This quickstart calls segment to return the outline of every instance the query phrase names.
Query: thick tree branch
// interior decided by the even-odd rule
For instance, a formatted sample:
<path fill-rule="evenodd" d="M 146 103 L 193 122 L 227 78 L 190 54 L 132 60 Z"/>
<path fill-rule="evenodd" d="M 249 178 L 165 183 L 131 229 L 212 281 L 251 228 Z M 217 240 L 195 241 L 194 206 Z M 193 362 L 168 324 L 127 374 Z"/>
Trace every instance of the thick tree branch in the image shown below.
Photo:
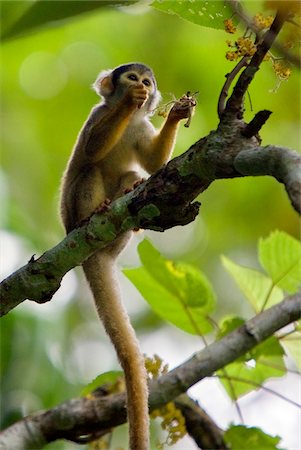
<path fill-rule="evenodd" d="M 150 386 L 150 410 L 155 409 L 176 398 L 196 383 L 238 358 L 288 324 L 298 320 L 301 316 L 301 293 L 298 293 L 247 321 L 244 325 L 195 354 L 185 362 L 165 375 L 152 382 Z M 41 448 L 47 443 L 60 439 L 72 440 L 78 442 L 92 440 L 98 435 L 126 421 L 125 394 L 118 394 L 106 396 L 97 395 L 70 400 L 52 409 L 31 415 L 16 423 L 2 432 L 0 436 L 0 445 L 7 450 Z"/>
<path fill-rule="evenodd" d="M 289 150 L 285 148 L 270 145 L 263 147 L 259 147 L 240 152 L 235 159 L 234 164 L 235 167 L 241 174 L 254 176 L 263 175 L 261 171 L 262 167 L 265 167 L 264 171 L 265 171 L 264 175 L 270 175 L 276 178 L 279 182 L 283 183 L 293 206 L 295 210 L 300 212 L 301 208 L 301 159 L 299 154 L 294 154 Z"/>
<path fill-rule="evenodd" d="M 241 134 L 245 127 L 244 121 L 232 120 L 220 122 L 218 129 L 196 143 L 184 154 L 174 159 L 134 191 L 112 203 L 110 210 L 104 214 L 95 213 L 84 226 L 73 231 L 60 243 L 37 259 L 32 258 L 29 263 L 18 270 L 3 281 L 0 286 L 0 303 L 1 315 L 5 314 L 27 298 L 39 303 L 49 301 L 60 286 L 61 279 L 70 269 L 80 264 L 97 249 L 102 248 L 126 230 L 137 228 L 151 229 L 161 231 L 177 225 L 184 225 L 195 219 L 200 204 L 192 201 L 216 179 L 240 177 L 250 175 L 271 175 L 284 184 L 294 208 L 301 213 L 300 197 L 301 175 L 300 167 L 301 158 L 299 154 L 284 148 L 271 146 L 260 147 L 256 138 L 246 138 Z"/>

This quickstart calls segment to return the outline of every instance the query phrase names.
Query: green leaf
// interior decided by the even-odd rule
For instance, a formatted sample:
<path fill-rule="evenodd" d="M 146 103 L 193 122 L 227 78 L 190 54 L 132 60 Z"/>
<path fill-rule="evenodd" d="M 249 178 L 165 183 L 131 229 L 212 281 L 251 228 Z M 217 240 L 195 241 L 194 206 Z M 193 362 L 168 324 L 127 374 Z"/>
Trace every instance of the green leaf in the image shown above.
<path fill-rule="evenodd" d="M 212 330 L 212 325 L 208 318 L 208 314 L 214 310 L 216 302 L 215 294 L 211 285 L 203 273 L 191 265 L 180 263 L 176 263 L 170 260 L 165 259 L 152 245 L 147 239 L 139 244 L 138 250 L 143 267 L 124 270 L 125 275 L 130 279 L 155 312 L 162 318 L 170 322 L 179 328 L 187 332 L 194 334 L 203 334 Z"/>
<path fill-rule="evenodd" d="M 104 385 L 110 385 L 114 384 L 117 380 L 119 378 L 123 377 L 123 372 L 121 371 L 110 371 L 99 375 L 91 382 L 89 384 L 85 386 L 81 393 L 81 396 L 86 396 L 91 393 L 98 388 Z"/>
<path fill-rule="evenodd" d="M 223 1 L 217 0 L 213 1 L 195 0 L 156 0 L 150 5 L 159 10 L 171 14 L 175 14 L 184 19 L 201 26 L 218 29 L 224 29 L 224 20 L 231 17 L 233 13 L 230 7 Z"/>
<path fill-rule="evenodd" d="M 220 339 L 245 323 L 245 320 L 237 316 L 231 315 L 232 316 L 227 316 L 222 319 L 219 325 L 219 331 L 217 337 Z"/>
<path fill-rule="evenodd" d="M 278 445 L 281 439 L 279 436 L 271 436 L 263 432 L 260 428 L 252 427 L 249 428 L 243 425 L 231 425 L 224 435 L 225 442 L 226 442 L 231 450 L 279 450 Z"/>
<path fill-rule="evenodd" d="M 126 6 L 134 3 L 138 0 L 127 0 L 126 5 L 120 0 L 88 0 L 82 1 L 70 0 L 66 1 L 54 0 L 50 1 L 46 0 L 37 0 L 29 3 L 26 7 L 21 9 L 19 5 L 26 2 L 22 2 L 6 1 L 1 3 L 1 39 L 11 38 L 25 33 L 39 27 L 52 26 L 66 20 L 78 15 L 89 12 L 96 9 L 105 8 L 112 6 Z M 17 13 L 13 11 L 17 7 Z"/>
<path fill-rule="evenodd" d="M 286 372 L 286 368 L 283 359 L 284 351 L 276 338 L 272 336 L 249 352 L 238 360 L 224 367 L 224 369 L 217 372 L 221 382 L 226 390 L 230 398 L 234 400 L 243 395 L 253 390 L 257 389 L 268 379 L 272 377 L 282 377 Z M 224 376 L 226 375 L 230 380 L 230 381 Z"/>
<path fill-rule="evenodd" d="M 272 280 L 263 274 L 253 269 L 243 267 L 235 263 L 225 256 L 221 256 L 222 263 L 227 272 L 232 276 L 236 283 L 253 307 L 256 312 L 260 311 L 265 304 L 269 307 L 278 303 L 283 299 L 283 291 L 278 287 L 273 285 Z"/>
<path fill-rule="evenodd" d="M 288 292 L 292 294 L 296 292 L 301 284 L 301 246 L 300 242 L 284 232 L 276 230 L 268 238 L 259 240 L 259 259 L 262 266 L 267 272 L 273 281 L 273 283 Z"/>

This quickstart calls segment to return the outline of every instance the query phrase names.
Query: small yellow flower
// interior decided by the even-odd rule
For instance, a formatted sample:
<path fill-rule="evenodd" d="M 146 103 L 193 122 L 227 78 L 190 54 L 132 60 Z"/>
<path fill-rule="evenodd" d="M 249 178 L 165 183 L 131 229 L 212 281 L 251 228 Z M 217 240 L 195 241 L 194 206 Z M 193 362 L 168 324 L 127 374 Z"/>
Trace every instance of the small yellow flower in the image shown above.
<path fill-rule="evenodd" d="M 291 74 L 291 68 L 286 64 L 282 61 L 274 61 L 273 64 L 273 68 L 275 72 L 275 73 L 280 80 L 287 80 Z"/>
<path fill-rule="evenodd" d="M 252 39 L 248 38 L 240 37 L 236 42 L 236 44 L 239 56 L 251 56 L 255 53 L 256 49 L 256 45 L 253 43 Z"/>
<path fill-rule="evenodd" d="M 233 23 L 232 19 L 225 19 L 224 22 L 225 31 L 231 34 L 233 34 L 235 33 L 237 29 L 235 25 Z"/>
<path fill-rule="evenodd" d="M 226 59 L 228 59 L 230 61 L 234 61 L 238 59 L 238 53 L 233 51 L 228 51 L 230 52 L 226 52 Z"/>
<path fill-rule="evenodd" d="M 186 435 L 185 419 L 180 410 L 176 408 L 175 404 L 172 402 L 170 402 L 158 409 L 154 410 L 151 414 L 151 418 L 155 418 L 162 417 L 161 428 L 167 432 L 166 444 L 171 445 L 175 444 L 175 443 Z"/>
<path fill-rule="evenodd" d="M 273 21 L 273 16 L 269 16 L 263 17 L 265 16 L 261 13 L 257 13 L 253 18 L 253 22 L 256 27 L 260 30 L 266 29 L 269 28 Z"/>
<path fill-rule="evenodd" d="M 149 375 L 151 379 L 155 379 L 164 374 L 168 372 L 168 365 L 164 363 L 162 359 L 157 355 L 156 354 L 152 357 L 154 358 L 148 357 L 145 358 L 145 364 L 146 370 Z"/>

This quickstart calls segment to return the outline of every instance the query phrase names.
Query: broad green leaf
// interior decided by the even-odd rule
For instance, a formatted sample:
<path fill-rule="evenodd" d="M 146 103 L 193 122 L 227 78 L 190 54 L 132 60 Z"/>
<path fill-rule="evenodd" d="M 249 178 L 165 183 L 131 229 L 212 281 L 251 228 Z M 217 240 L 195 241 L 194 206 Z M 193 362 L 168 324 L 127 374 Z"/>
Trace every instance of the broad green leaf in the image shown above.
<path fill-rule="evenodd" d="M 295 331 L 295 332 L 289 335 L 282 339 L 281 338 L 281 343 L 288 352 L 289 354 L 293 359 L 299 371 L 301 372 L 301 331 Z"/>
<path fill-rule="evenodd" d="M 251 351 L 238 360 L 224 367 L 224 369 L 217 372 L 220 379 L 230 398 L 235 399 L 253 390 L 259 389 L 261 384 L 271 377 L 282 377 L 286 372 L 286 368 L 283 359 L 284 351 L 276 338 L 273 336 L 257 346 Z M 230 382 L 225 376 L 229 377 Z"/>
<path fill-rule="evenodd" d="M 110 371 L 99 375 L 91 382 L 87 385 L 84 388 L 81 393 L 81 396 L 86 396 L 91 393 L 98 388 L 104 385 L 111 385 L 115 383 L 118 379 L 119 378 L 123 377 L 123 372 L 121 371 Z"/>
<path fill-rule="evenodd" d="M 231 425 L 226 431 L 224 435 L 224 440 L 228 445 L 230 450 L 281 450 L 278 446 L 281 439 L 279 436 L 271 436 L 263 432 L 260 428 L 252 427 L 249 428 L 244 425 Z"/>
<path fill-rule="evenodd" d="M 230 18 L 233 14 L 231 9 L 224 1 L 218 0 L 213 1 L 195 0 L 155 0 L 150 4 L 155 8 L 170 14 L 175 14 L 184 19 L 201 26 L 219 29 L 224 29 L 224 20 Z"/>
<path fill-rule="evenodd" d="M 70 0 L 66 1 L 54 0 L 50 1 L 46 0 L 35 0 L 37 1 L 24 2 L 6 1 L 1 3 L 1 39 L 5 39 L 15 37 L 37 28 L 56 25 L 60 22 L 65 21 L 77 15 L 89 12 L 96 9 L 114 6 L 126 6 L 134 3 L 138 0 L 127 0 L 126 4 L 121 0 L 88 0 L 82 1 Z M 21 10 L 19 3 L 29 3 L 26 7 Z M 18 14 L 12 10 L 18 8 Z"/>
<path fill-rule="evenodd" d="M 296 292 L 301 284 L 301 246 L 300 242 L 284 232 L 276 230 L 268 238 L 259 240 L 259 259 L 262 266 L 267 272 L 273 281 L 273 283 L 288 292 L 292 294 Z"/>
<path fill-rule="evenodd" d="M 192 266 L 187 264 L 173 262 L 164 258 L 152 245 L 148 240 L 145 240 L 139 245 L 138 250 L 143 267 L 124 270 L 125 274 L 133 283 L 155 312 L 162 318 L 170 322 L 185 331 L 194 334 L 203 334 L 211 331 L 212 325 L 207 317 L 214 310 L 216 301 L 213 289 L 204 274 Z"/>
<path fill-rule="evenodd" d="M 237 316 L 231 315 L 229 316 L 223 317 L 219 325 L 219 329 L 218 336 L 219 339 L 223 337 L 233 331 L 237 328 L 241 326 L 245 323 L 245 320 Z"/>
<path fill-rule="evenodd" d="M 234 279 L 236 283 L 253 307 L 255 311 L 260 311 L 265 304 L 268 308 L 269 307 L 278 303 L 283 299 L 283 291 L 278 287 L 273 285 L 272 280 L 263 274 L 253 269 L 243 267 L 235 263 L 225 256 L 221 256 L 222 264 L 227 271 Z"/>

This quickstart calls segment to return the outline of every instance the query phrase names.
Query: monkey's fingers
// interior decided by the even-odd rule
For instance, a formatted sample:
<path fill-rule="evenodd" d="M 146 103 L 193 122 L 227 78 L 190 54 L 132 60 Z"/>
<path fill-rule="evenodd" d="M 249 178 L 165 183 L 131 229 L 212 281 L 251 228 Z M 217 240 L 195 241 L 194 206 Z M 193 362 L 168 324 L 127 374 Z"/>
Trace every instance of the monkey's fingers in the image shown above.
<path fill-rule="evenodd" d="M 133 185 L 133 187 L 134 189 L 145 182 L 147 180 L 144 178 L 142 178 L 136 181 L 135 182 Z"/>
<path fill-rule="evenodd" d="M 192 113 L 191 108 L 189 110 L 188 119 L 184 125 L 184 127 L 188 128 L 190 125 L 192 117 Z"/>
<path fill-rule="evenodd" d="M 107 212 L 110 208 L 111 200 L 107 198 L 94 210 L 93 214 L 96 213 L 102 213 Z"/>
<path fill-rule="evenodd" d="M 126 194 L 131 192 L 137 187 L 144 182 L 145 182 L 145 178 L 140 178 L 142 179 L 137 180 L 133 183 L 132 187 L 128 187 L 123 190 L 123 193 Z"/>

